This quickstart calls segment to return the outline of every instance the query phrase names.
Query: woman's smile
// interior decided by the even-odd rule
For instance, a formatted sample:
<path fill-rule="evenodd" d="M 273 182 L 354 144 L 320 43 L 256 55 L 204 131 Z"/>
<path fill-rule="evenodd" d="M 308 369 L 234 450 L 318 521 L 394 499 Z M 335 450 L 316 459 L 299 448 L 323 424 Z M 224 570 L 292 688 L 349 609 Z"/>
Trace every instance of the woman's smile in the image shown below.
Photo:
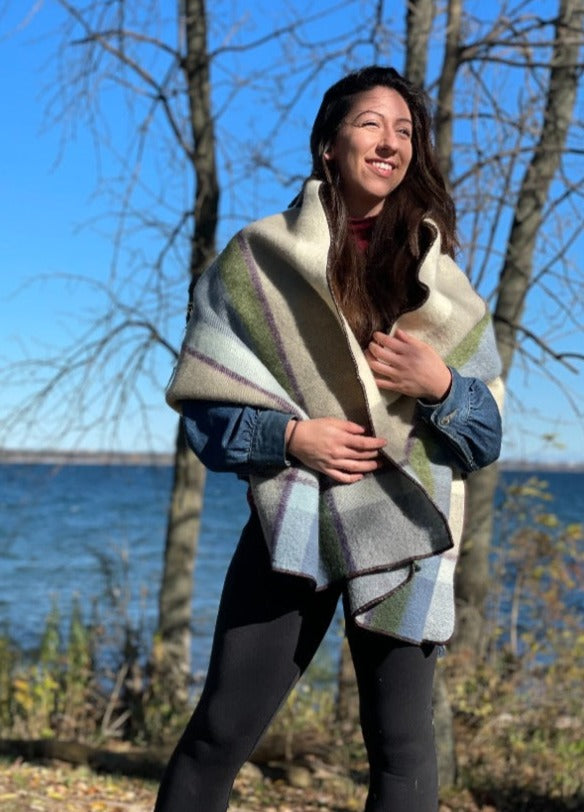
<path fill-rule="evenodd" d="M 388 176 L 396 169 L 395 163 L 390 163 L 385 161 L 377 160 L 372 160 L 368 162 L 377 172 L 383 176 Z"/>

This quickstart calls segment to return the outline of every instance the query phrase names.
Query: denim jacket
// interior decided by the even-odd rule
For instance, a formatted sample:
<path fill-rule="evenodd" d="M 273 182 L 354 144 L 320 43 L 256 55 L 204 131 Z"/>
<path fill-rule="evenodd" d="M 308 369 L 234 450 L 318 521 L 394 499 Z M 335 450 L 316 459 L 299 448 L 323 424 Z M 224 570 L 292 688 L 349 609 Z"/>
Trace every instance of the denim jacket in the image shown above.
<path fill-rule="evenodd" d="M 232 472 L 242 477 L 270 468 L 281 468 L 291 464 L 286 456 L 285 431 L 292 414 L 235 404 L 201 400 L 197 401 L 182 401 L 182 413 L 189 445 L 206 467 L 213 471 Z M 419 416 L 434 429 L 446 461 L 463 474 L 468 474 L 495 461 L 500 453 L 502 428 L 499 410 L 487 386 L 478 378 L 464 377 L 451 368 L 452 382 L 448 395 L 437 404 L 417 401 Z"/>

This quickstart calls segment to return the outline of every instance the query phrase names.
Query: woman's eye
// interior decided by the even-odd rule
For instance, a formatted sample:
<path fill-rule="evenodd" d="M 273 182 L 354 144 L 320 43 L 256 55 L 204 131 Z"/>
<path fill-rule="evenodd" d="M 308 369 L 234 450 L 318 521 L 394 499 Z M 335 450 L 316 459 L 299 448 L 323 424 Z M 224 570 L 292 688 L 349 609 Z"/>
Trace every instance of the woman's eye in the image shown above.
<path fill-rule="evenodd" d="M 379 127 L 380 125 L 379 120 L 375 118 L 360 118 L 353 122 L 353 127 Z"/>

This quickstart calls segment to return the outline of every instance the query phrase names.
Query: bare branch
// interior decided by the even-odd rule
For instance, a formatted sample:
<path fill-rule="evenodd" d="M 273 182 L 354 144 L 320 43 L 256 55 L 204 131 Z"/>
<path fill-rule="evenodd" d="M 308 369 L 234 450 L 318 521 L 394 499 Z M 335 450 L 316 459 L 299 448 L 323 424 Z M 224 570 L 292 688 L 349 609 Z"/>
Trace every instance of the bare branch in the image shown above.
<path fill-rule="evenodd" d="M 572 372 L 578 374 L 578 369 L 569 363 L 567 359 L 574 359 L 584 361 L 584 353 L 568 352 L 559 352 L 555 351 L 539 336 L 521 324 L 506 321 L 502 316 L 495 314 L 494 321 L 505 323 L 514 330 L 527 337 L 539 346 L 544 352 L 555 360 L 562 363 L 568 369 Z"/>
<path fill-rule="evenodd" d="M 209 52 L 209 60 L 214 61 L 220 56 L 231 53 L 241 53 L 256 50 L 286 35 L 293 34 L 300 27 L 323 19 L 343 9 L 347 6 L 347 2 L 341 2 L 315 13 L 305 17 L 300 20 L 296 20 L 289 24 L 273 30 L 263 36 L 240 45 L 223 45 Z"/>
<path fill-rule="evenodd" d="M 94 32 L 80 12 L 66 0 L 57 0 L 86 31 L 85 38 L 77 40 L 72 44 L 90 44 L 97 43 L 106 51 L 122 64 L 129 68 L 151 89 L 153 102 L 162 104 L 168 123 L 177 141 L 192 161 L 193 159 L 193 147 L 185 141 L 171 109 L 165 88 L 177 67 L 181 64 L 182 60 L 179 53 L 158 41 L 151 38 L 142 38 L 142 41 L 154 43 L 163 50 L 172 56 L 175 64 L 170 67 L 165 78 L 162 83 L 158 83 L 151 74 L 140 63 L 133 59 L 121 47 L 112 45 L 108 38 L 113 35 L 111 31 L 101 32 Z M 141 41 L 141 37 L 119 30 L 114 33 L 119 38 L 123 39 L 131 37 L 137 41 Z"/>

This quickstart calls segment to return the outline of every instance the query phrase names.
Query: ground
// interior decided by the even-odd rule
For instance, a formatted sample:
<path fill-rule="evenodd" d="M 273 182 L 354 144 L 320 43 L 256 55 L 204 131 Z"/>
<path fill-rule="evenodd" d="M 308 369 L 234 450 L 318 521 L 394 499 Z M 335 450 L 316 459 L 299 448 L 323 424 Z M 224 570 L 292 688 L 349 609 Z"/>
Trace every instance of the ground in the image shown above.
<path fill-rule="evenodd" d="M 157 782 L 98 774 L 85 767 L 75 767 L 62 763 L 37 764 L 14 760 L 0 760 L 0 809 L 7 812 L 153 812 Z M 300 768 L 293 774 L 265 778 L 254 765 L 246 765 L 235 786 L 230 812 L 358 812 L 363 809 L 365 789 L 361 781 L 355 782 L 347 775 L 324 764 L 312 764 L 310 770 Z M 495 806 L 488 803 L 478 805 L 468 791 L 461 790 L 441 804 L 440 812 L 498 812 L 509 807 Z M 310 787 L 291 786 L 290 780 L 301 786 L 309 775 Z"/>

